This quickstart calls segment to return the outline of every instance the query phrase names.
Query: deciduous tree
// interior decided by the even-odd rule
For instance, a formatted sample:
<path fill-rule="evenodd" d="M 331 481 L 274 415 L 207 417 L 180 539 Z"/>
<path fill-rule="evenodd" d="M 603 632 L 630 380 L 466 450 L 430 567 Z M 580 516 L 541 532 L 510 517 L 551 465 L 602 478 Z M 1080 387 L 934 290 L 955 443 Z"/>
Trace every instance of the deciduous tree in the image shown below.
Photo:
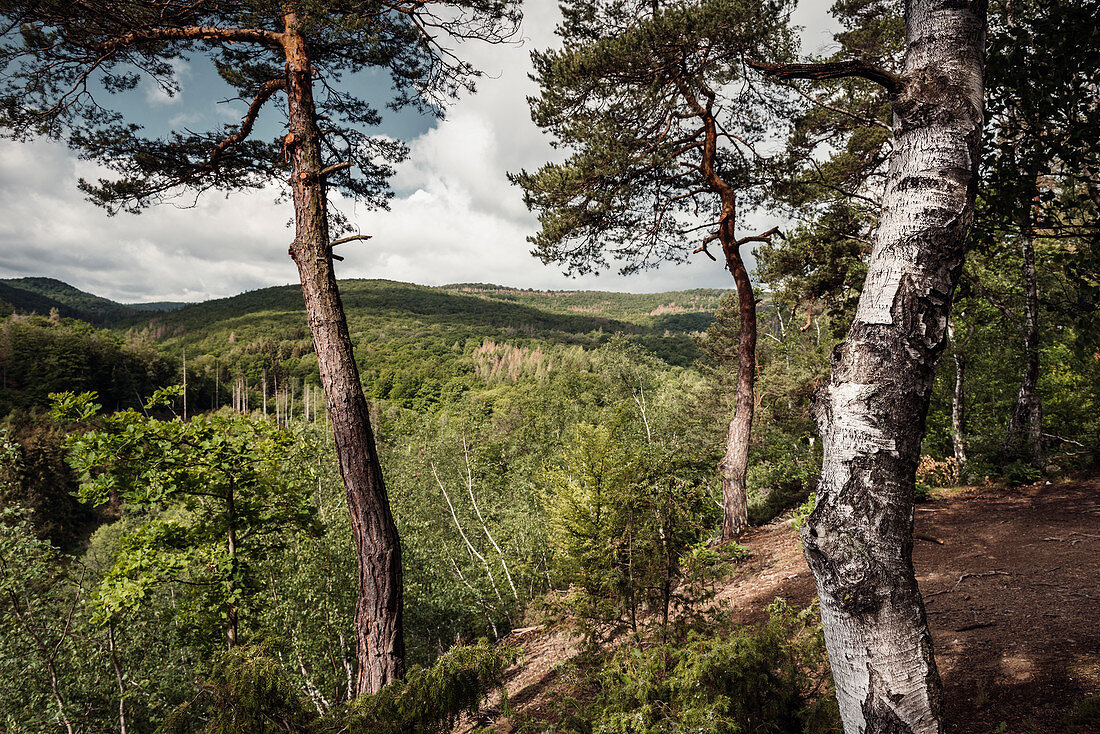
<path fill-rule="evenodd" d="M 925 613 L 912 566 L 912 538 L 915 474 L 936 364 L 946 340 L 946 326 L 973 219 L 979 152 L 983 123 L 986 11 L 984 0 L 906 0 L 906 58 L 899 74 L 860 61 L 765 67 L 771 75 L 789 78 L 824 78 L 856 75 L 876 81 L 888 91 L 893 112 L 893 147 L 866 280 L 847 340 L 834 353 L 831 377 L 818 395 L 817 417 L 824 444 L 823 468 L 815 508 L 802 532 L 806 554 L 817 583 L 825 634 L 846 732 L 904 732 L 908 734 L 942 731 L 942 694 Z"/>

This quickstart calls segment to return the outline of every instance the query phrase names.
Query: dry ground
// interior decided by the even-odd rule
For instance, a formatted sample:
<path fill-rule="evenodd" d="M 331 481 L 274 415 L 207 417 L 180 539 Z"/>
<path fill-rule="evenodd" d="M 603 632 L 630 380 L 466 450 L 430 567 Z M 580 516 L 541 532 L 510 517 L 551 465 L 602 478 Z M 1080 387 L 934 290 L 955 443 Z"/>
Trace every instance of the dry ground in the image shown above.
<path fill-rule="evenodd" d="M 973 487 L 941 492 L 935 501 L 917 506 L 914 563 L 926 604 L 945 692 L 948 732 L 955 734 L 1063 734 L 1068 713 L 1086 697 L 1100 695 L 1100 478 L 1008 488 L 996 486 Z M 753 554 L 719 593 L 719 602 L 730 605 L 745 623 L 762 620 L 765 606 L 778 595 L 803 606 L 814 598 L 814 586 L 795 534 L 785 521 L 750 531 L 742 542 Z M 507 686 L 514 711 L 536 715 L 568 687 L 559 664 L 577 652 L 577 646 L 563 632 L 536 628 L 516 636 L 524 651 L 524 662 L 510 673 Z M 493 728 L 509 732 L 510 722 L 497 719 Z"/>

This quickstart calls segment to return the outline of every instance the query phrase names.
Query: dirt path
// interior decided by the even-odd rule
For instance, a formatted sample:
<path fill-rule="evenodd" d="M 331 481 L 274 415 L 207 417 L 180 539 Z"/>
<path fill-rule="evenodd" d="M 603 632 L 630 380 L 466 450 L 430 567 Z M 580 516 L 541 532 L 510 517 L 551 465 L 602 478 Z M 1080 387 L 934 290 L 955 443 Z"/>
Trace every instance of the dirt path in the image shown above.
<path fill-rule="evenodd" d="M 948 491 L 917 509 L 914 561 L 932 629 L 937 660 L 944 683 L 948 731 L 954 734 L 1063 734 L 1069 712 L 1086 697 L 1100 695 L 1100 478 L 1012 488 L 980 487 Z M 785 522 L 751 531 L 743 542 L 753 553 L 718 596 L 746 623 L 762 620 L 765 606 L 778 595 L 801 606 L 809 603 L 816 593 L 796 536 Z M 507 685 L 512 703 L 517 712 L 539 707 L 554 696 L 560 662 L 576 650 L 562 634 L 533 629 L 519 640 L 525 649 L 525 664 L 511 675 Z M 1100 734 L 1100 728 L 1077 728 L 1081 734 Z"/>

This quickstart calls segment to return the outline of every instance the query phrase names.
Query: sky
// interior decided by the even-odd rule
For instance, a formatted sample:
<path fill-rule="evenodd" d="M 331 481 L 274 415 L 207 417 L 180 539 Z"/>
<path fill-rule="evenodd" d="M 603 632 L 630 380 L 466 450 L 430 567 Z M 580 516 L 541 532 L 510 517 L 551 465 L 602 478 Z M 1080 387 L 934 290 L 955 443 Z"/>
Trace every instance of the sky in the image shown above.
<path fill-rule="evenodd" d="M 538 289 L 593 289 L 639 292 L 732 287 L 731 278 L 720 265 L 699 254 L 689 262 L 622 277 L 613 267 L 600 275 L 571 278 L 533 257 L 526 238 L 537 230 L 537 219 L 523 204 L 521 191 L 508 182 L 506 172 L 534 168 L 561 155 L 531 120 L 526 98 L 538 92 L 530 78 L 530 51 L 558 45 L 553 30 L 560 16 L 555 0 L 524 0 L 524 22 L 517 42 L 502 47 L 466 42 L 458 51 L 485 73 L 476 92 L 450 105 L 444 120 L 386 111 L 380 132 L 407 141 L 411 154 L 390 182 L 395 192 L 389 211 L 369 211 L 350 201 L 334 201 L 371 240 L 342 246 L 336 268 L 338 278 L 384 278 L 427 285 L 479 282 Z M 122 302 L 207 300 L 258 288 L 297 282 L 297 272 L 286 251 L 293 238 L 290 203 L 276 203 L 276 190 L 205 194 L 199 199 L 111 217 L 84 199 L 75 182 L 101 174 L 93 164 L 79 160 L 61 144 L 38 140 L 27 143 L 0 140 L 0 277 L 44 276 L 57 278 L 84 290 Z M 131 112 L 152 129 L 239 121 L 244 105 L 221 102 L 220 81 L 201 59 L 176 66 L 180 93 L 171 96 L 147 83 L 121 101 L 124 112 Z M 834 26 L 826 11 L 830 0 L 802 0 L 794 21 L 803 26 L 803 53 L 827 49 Z M 746 217 L 745 229 L 766 228 L 782 221 L 765 211 Z M 359 77 L 355 83 L 384 96 L 387 79 Z"/>

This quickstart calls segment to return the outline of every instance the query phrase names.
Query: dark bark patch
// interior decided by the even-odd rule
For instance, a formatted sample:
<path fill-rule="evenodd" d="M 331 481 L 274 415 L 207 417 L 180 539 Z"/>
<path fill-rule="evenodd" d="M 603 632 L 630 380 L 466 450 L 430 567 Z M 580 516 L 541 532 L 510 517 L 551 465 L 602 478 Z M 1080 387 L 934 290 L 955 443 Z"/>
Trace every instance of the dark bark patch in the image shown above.
<path fill-rule="evenodd" d="M 868 665 L 869 681 L 868 694 L 862 705 L 863 714 L 867 725 L 865 731 L 869 734 L 913 734 L 913 729 L 898 717 L 888 703 L 898 704 L 903 698 L 902 694 L 891 694 L 886 689 L 881 677 L 877 673 L 872 663 Z"/>

